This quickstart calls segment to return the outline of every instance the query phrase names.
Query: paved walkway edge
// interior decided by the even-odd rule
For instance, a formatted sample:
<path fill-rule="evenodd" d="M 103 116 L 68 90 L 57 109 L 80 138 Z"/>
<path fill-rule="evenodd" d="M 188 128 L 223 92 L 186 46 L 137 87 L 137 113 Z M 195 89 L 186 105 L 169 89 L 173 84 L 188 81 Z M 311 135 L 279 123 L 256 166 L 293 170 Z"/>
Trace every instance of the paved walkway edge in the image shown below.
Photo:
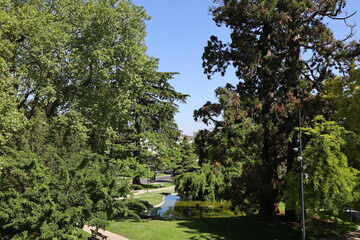
<path fill-rule="evenodd" d="M 99 233 L 100 232 L 105 235 L 108 236 L 108 240 L 131 240 L 122 236 L 105 230 L 99 229 Z M 95 229 L 95 227 L 92 227 L 85 225 L 83 229 L 85 231 L 91 234 L 91 230 L 89 229 Z"/>

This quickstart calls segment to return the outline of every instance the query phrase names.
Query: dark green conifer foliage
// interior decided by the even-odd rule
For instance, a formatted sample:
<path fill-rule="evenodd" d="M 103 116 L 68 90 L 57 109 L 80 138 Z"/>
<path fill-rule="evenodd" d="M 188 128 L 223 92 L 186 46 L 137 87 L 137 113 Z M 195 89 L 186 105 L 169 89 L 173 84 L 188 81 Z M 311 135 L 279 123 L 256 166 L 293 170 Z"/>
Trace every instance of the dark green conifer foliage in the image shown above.
<path fill-rule="evenodd" d="M 177 165 L 175 169 L 174 170 L 178 173 L 183 173 L 196 170 L 197 169 L 197 165 L 196 163 L 197 157 L 194 150 L 194 146 L 193 143 L 190 143 L 188 137 L 184 136 L 182 140 L 180 142 L 177 147 L 179 148 L 180 153 L 180 157 L 177 163 L 175 164 Z"/>
<path fill-rule="evenodd" d="M 234 67 L 239 81 L 235 91 L 239 96 L 242 108 L 256 128 L 251 135 L 248 141 L 257 143 L 261 153 L 254 167 L 259 177 L 259 183 L 252 191 L 258 193 L 257 201 L 260 206 L 260 213 L 271 213 L 278 210 L 276 203 L 280 200 L 278 184 L 282 179 L 284 166 L 290 171 L 295 154 L 292 150 L 296 145 L 295 141 L 287 141 L 290 134 L 298 124 L 297 109 L 301 107 L 307 123 L 319 113 L 326 112 L 326 102 L 320 96 L 314 93 L 322 91 L 322 82 L 334 76 L 333 71 L 335 67 L 345 71 L 350 60 L 344 52 L 345 44 L 341 41 L 335 39 L 332 32 L 323 21 L 332 18 L 341 18 L 342 11 L 345 6 L 345 0 L 322 1 L 304 0 L 289 1 L 285 0 L 228 0 L 224 1 L 215 1 L 216 5 L 212 9 L 213 19 L 218 26 L 223 25 L 231 29 L 231 39 L 229 43 L 225 43 L 212 35 L 203 53 L 203 68 L 209 78 L 217 72 L 224 76 L 229 65 Z M 210 121 L 213 113 L 218 113 L 222 108 L 217 104 L 208 103 L 195 114 L 205 116 L 205 122 Z"/>
<path fill-rule="evenodd" d="M 117 214 L 135 214 L 129 208 L 133 203 L 115 200 L 116 198 L 126 196 L 129 192 L 128 182 L 121 182 L 118 177 L 121 170 L 115 163 L 98 154 L 91 152 L 86 140 L 88 131 L 78 113 L 72 113 L 61 115 L 49 121 L 43 112 L 36 112 L 29 122 L 22 135 L 16 136 L 14 147 L 2 147 L 2 169 L 0 177 L 1 183 L 0 207 L 1 211 L 0 221 L 2 226 L 0 236 L 5 239 L 22 236 L 27 239 L 80 239 L 82 234 L 81 229 L 85 223 L 104 228 L 107 220 Z"/>
<path fill-rule="evenodd" d="M 172 147 L 180 136 L 180 130 L 178 130 L 174 117 L 178 110 L 178 102 L 184 103 L 189 96 L 178 92 L 170 85 L 169 80 L 173 78 L 173 73 L 155 73 L 154 71 L 153 75 L 148 74 L 144 76 L 144 81 L 141 87 L 134 91 L 135 102 L 130 109 L 131 118 L 128 123 L 129 128 L 125 132 L 123 139 L 133 145 L 128 154 L 134 164 L 142 167 L 132 173 L 134 184 L 140 184 L 140 176 L 147 176 L 149 167 L 153 170 L 157 170 L 157 166 L 162 165 L 160 155 L 163 155 L 162 151 L 165 151 L 164 147 Z M 157 63 L 154 67 L 156 69 Z"/>
<path fill-rule="evenodd" d="M 259 209 L 259 197 L 257 188 L 261 183 L 261 177 L 256 169 L 261 161 L 259 152 L 261 145 L 253 132 L 257 131 L 258 126 L 252 124 L 252 119 L 248 117 L 235 88 L 231 85 L 227 83 L 227 87 L 216 89 L 216 95 L 219 100 L 219 103 L 207 103 L 203 107 L 195 112 L 196 119 L 200 119 L 207 123 L 212 123 L 216 126 L 213 131 L 203 130 L 198 133 L 195 138 L 196 151 L 199 156 L 199 163 L 202 167 L 207 164 L 212 164 L 212 168 L 217 179 L 214 192 L 216 199 L 223 199 L 232 201 L 233 208 L 245 212 L 253 213 Z"/>

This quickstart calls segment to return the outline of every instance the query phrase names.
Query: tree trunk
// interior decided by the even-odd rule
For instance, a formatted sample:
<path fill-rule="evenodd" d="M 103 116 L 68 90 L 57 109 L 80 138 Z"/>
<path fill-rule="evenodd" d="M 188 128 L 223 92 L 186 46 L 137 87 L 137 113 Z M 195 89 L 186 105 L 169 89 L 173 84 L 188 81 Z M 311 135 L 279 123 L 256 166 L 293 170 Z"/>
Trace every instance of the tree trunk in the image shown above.
<path fill-rule="evenodd" d="M 280 213 L 280 209 L 279 205 L 280 207 L 280 202 L 275 202 L 274 205 L 274 213 L 276 214 Z"/>
<path fill-rule="evenodd" d="M 141 183 L 140 176 L 137 176 L 133 178 L 132 183 L 132 184 L 141 185 Z"/>
<path fill-rule="evenodd" d="M 277 173 L 277 164 L 275 160 L 277 156 L 276 155 L 276 146 L 274 145 L 276 138 L 275 136 L 272 136 L 269 128 L 270 120 L 268 119 L 269 105 L 270 100 L 268 98 L 264 105 L 263 112 L 263 116 L 264 121 L 263 125 L 264 129 L 263 136 L 263 145 L 262 154 L 264 161 L 264 169 L 262 173 L 262 186 L 260 186 L 260 197 L 259 201 L 260 205 L 260 214 L 265 215 L 270 215 L 278 212 L 278 182 L 279 184 Z"/>
<path fill-rule="evenodd" d="M 296 215 L 296 211 L 294 210 L 287 209 L 285 206 L 285 215 L 287 220 L 290 221 L 295 221 L 297 220 Z"/>

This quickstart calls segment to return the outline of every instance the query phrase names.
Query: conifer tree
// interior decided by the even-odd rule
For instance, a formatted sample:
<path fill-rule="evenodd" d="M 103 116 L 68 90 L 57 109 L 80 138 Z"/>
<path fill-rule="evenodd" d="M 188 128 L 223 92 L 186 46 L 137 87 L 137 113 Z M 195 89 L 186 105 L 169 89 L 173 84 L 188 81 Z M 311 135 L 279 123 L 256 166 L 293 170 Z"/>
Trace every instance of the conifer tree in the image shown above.
<path fill-rule="evenodd" d="M 332 32 L 324 23 L 324 19 L 347 20 L 341 15 L 345 4 L 345 0 L 322 1 L 304 0 L 289 1 L 285 0 L 226 0 L 216 1 L 216 5 L 211 9 L 215 23 L 219 26 L 223 25 L 231 29 L 231 39 L 229 43 L 225 43 L 212 35 L 203 53 L 203 63 L 204 71 L 210 79 L 213 74 L 218 73 L 225 75 L 227 68 L 232 65 L 239 80 L 235 90 L 247 115 L 258 128 L 250 141 L 256 140 L 261 148 L 261 155 L 256 168 L 260 177 L 258 187 L 253 192 L 259 192 L 257 197 L 261 213 L 271 213 L 277 210 L 277 204 L 279 200 L 279 182 L 283 179 L 280 170 L 284 164 L 290 171 L 295 154 L 292 150 L 296 145 L 295 141 L 287 141 L 289 135 L 297 124 L 297 111 L 300 106 L 307 121 L 313 119 L 318 113 L 326 112 L 326 102 L 315 92 L 322 92 L 322 82 L 334 76 L 333 72 L 336 67 L 345 73 L 351 60 L 345 52 L 345 42 L 335 39 Z M 210 112 L 217 109 L 217 104 L 205 109 Z M 352 36 L 352 29 L 350 25 L 348 38 Z"/>
<path fill-rule="evenodd" d="M 145 174 L 150 164 L 154 169 L 156 165 L 161 165 L 159 161 L 165 146 L 169 147 L 173 146 L 180 136 L 180 131 L 176 125 L 174 117 L 178 110 L 178 102 L 184 103 L 188 95 L 177 92 L 170 84 L 169 80 L 173 78 L 173 73 L 156 73 L 152 75 L 145 75 L 143 85 L 134 91 L 135 102 L 130 109 L 131 118 L 128 123 L 129 128 L 125 131 L 124 140 L 132 145 L 131 151 L 127 155 L 132 158 L 137 166 L 142 166 L 138 172 L 133 172 L 133 184 L 140 184 L 140 176 Z M 156 69 L 157 65 L 153 67 Z"/>

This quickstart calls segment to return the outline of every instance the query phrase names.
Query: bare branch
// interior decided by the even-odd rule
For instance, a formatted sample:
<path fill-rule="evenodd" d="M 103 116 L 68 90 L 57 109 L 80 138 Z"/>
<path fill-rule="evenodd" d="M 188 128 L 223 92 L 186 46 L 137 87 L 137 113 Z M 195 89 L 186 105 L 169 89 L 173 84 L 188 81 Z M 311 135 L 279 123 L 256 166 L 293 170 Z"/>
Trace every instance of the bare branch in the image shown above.
<path fill-rule="evenodd" d="M 344 17 L 335 17 L 328 15 L 328 17 L 334 20 L 345 20 L 353 16 L 358 12 L 356 10 L 355 12 L 348 16 Z"/>

